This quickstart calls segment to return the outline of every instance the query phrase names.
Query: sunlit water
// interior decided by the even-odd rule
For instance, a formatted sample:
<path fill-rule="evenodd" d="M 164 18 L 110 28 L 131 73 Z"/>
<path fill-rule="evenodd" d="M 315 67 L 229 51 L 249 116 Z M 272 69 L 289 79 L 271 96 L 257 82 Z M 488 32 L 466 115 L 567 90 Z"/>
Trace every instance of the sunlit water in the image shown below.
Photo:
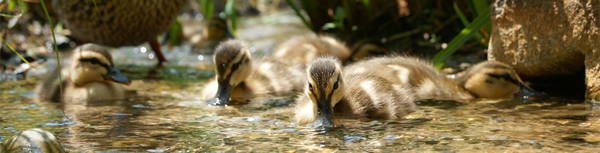
<path fill-rule="evenodd" d="M 318 131 L 313 128 L 296 126 L 293 120 L 293 97 L 271 97 L 259 98 L 226 106 L 209 106 L 198 97 L 203 84 L 214 75 L 211 64 L 211 56 L 194 54 L 189 47 L 163 47 L 171 63 L 163 69 L 152 69 L 155 59 L 151 59 L 152 52 L 147 46 L 123 47 L 112 52 L 119 69 L 133 81 L 128 98 L 121 101 L 61 104 L 49 102 L 33 102 L 33 91 L 36 82 L 46 70 L 42 67 L 32 72 L 27 80 L 0 82 L 0 142 L 4 141 L 17 132 L 32 128 L 41 128 L 55 134 L 69 152 L 96 151 L 137 152 L 196 152 L 215 151 L 219 152 L 288 151 L 396 152 L 400 151 L 417 152 L 439 151 L 446 152 L 480 152 L 485 151 L 500 152 L 523 151 L 548 152 L 599 152 L 600 130 L 597 103 L 556 99 L 539 101 L 517 100 L 493 101 L 481 101 L 464 103 L 453 101 L 418 101 L 419 109 L 404 120 L 392 121 L 339 121 L 341 126 L 327 132 Z M 290 23 L 272 23 L 263 30 L 258 26 L 247 26 L 239 31 L 241 37 L 250 42 L 255 48 L 257 56 L 264 55 L 284 38 L 307 31 L 291 30 L 283 36 L 281 32 L 287 29 L 277 25 Z M 267 19 L 259 18 L 242 21 L 257 25 Z M 295 21 L 295 26 L 286 28 L 295 29 L 300 26 L 300 21 Z M 54 66 L 53 62 L 48 62 L 47 67 Z M 61 113 L 65 109 L 68 119 Z M 262 31 L 257 34 L 250 31 Z"/>

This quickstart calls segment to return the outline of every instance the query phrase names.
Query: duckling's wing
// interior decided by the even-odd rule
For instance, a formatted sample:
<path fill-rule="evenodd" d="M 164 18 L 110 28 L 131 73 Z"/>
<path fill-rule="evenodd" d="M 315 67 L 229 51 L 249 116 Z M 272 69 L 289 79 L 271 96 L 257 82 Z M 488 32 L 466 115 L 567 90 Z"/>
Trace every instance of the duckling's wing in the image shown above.
<path fill-rule="evenodd" d="M 272 95 L 286 95 L 293 94 L 300 90 L 306 81 L 305 75 L 303 69 L 303 65 L 299 63 L 293 62 L 284 63 L 276 60 L 263 58 L 258 58 L 253 63 L 252 71 L 248 78 L 243 82 L 246 89 L 245 90 L 248 94 L 259 95 L 263 95 L 267 94 Z"/>
<path fill-rule="evenodd" d="M 408 88 L 398 84 L 393 84 L 385 79 L 377 76 L 363 73 L 355 73 L 351 74 L 343 74 L 346 81 L 346 88 L 343 99 L 334 107 L 334 117 L 339 118 L 362 119 L 360 118 L 378 119 L 382 119 L 386 120 L 391 119 L 399 119 L 415 111 L 417 108 L 414 103 L 415 97 L 413 96 Z"/>
<path fill-rule="evenodd" d="M 441 98 L 446 99 L 450 98 L 465 99 L 471 98 L 470 94 L 456 85 L 453 80 L 446 78 L 445 75 L 434 69 L 432 65 L 427 61 L 416 58 L 404 56 L 397 56 L 393 57 L 380 57 L 358 62 L 345 68 L 344 72 L 359 73 L 365 73 L 380 77 L 394 84 L 406 87 L 419 99 Z"/>
<path fill-rule="evenodd" d="M 34 92 L 38 100 L 43 101 L 51 100 L 52 101 L 60 101 L 60 91 L 61 83 L 63 88 L 66 88 L 68 81 L 70 77 L 68 68 L 70 67 L 67 61 L 65 64 L 61 66 L 62 68 L 62 74 L 61 79 L 62 77 L 62 82 L 60 81 L 59 76 L 59 72 L 58 68 L 54 70 L 47 75 L 40 81 L 39 81 L 34 90 Z"/>

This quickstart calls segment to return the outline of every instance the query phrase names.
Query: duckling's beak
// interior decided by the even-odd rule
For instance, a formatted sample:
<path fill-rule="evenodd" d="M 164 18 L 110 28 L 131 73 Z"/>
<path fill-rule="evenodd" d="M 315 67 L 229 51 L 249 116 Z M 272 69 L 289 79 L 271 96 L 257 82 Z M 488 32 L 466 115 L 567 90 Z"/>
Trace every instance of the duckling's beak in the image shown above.
<path fill-rule="evenodd" d="M 106 66 L 105 68 L 106 68 L 108 72 L 103 77 L 108 80 L 127 85 L 131 84 L 131 81 L 122 74 L 119 70 L 114 67 L 110 66 Z"/>
<path fill-rule="evenodd" d="M 515 97 L 520 99 L 523 98 L 527 99 L 531 97 L 534 98 L 542 98 L 546 96 L 546 95 L 540 92 L 538 92 L 532 89 L 526 85 L 522 83 L 520 83 L 520 87 L 519 91 L 515 94 Z"/>
<path fill-rule="evenodd" d="M 218 90 L 216 96 L 215 94 L 215 98 L 218 98 L 218 102 L 214 104 L 217 105 L 226 105 L 228 101 L 232 90 L 232 86 L 229 83 L 229 79 L 227 79 L 218 83 Z"/>
<path fill-rule="evenodd" d="M 324 127 L 332 127 L 334 126 L 332 114 L 332 107 L 329 105 L 331 104 L 329 101 L 325 101 L 327 102 L 319 103 L 318 109 L 320 110 L 322 119 L 321 122 L 322 120 L 321 126 Z"/>

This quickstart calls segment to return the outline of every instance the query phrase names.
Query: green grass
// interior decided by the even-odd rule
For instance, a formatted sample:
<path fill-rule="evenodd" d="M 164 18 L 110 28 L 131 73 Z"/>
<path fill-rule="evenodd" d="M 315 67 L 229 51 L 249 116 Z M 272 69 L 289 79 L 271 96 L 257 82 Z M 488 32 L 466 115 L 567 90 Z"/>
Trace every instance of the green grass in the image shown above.
<path fill-rule="evenodd" d="M 40 0 L 42 7 L 45 13 L 48 20 L 49 25 L 50 25 L 52 37 L 53 38 L 54 50 L 55 53 L 57 58 L 57 62 L 58 66 L 57 65 L 58 72 L 62 72 L 61 69 L 60 63 L 60 59 L 56 42 L 56 39 L 54 29 L 51 18 L 50 17 L 44 2 L 44 0 Z M 61 100 L 60 101 L 61 105 L 65 105 L 63 103 L 63 87 L 61 82 L 59 85 L 59 87 Z M 61 73 L 57 73 L 59 74 L 59 81 L 62 82 L 62 75 Z M 67 116 L 65 114 L 63 109 L 63 115 Z"/>
<path fill-rule="evenodd" d="M 4 39 L 0 38 L 0 41 L 1 39 L 3 43 L 4 41 L 4 44 L 8 47 L 17 55 L 26 63 L 30 66 L 32 65 L 24 58 L 15 50 L 14 49 L 14 48 L 9 45 Z"/>
<path fill-rule="evenodd" d="M 206 18 L 211 18 L 213 13 L 214 7 L 212 0 L 199 0 L 199 3 L 201 8 L 201 12 L 205 17 Z"/>
<path fill-rule="evenodd" d="M 235 8 L 235 0 L 228 0 L 225 6 L 225 12 L 229 18 L 231 22 L 231 34 L 236 37 L 237 37 L 237 16 Z"/>
<path fill-rule="evenodd" d="M 446 48 L 439 52 L 432 60 L 432 62 L 437 69 L 443 68 L 443 64 L 446 59 L 447 59 L 461 46 L 477 32 L 481 28 L 485 25 L 490 23 L 491 21 L 490 16 L 490 12 L 485 10 L 484 14 L 479 15 L 477 18 L 459 33 L 459 35 L 452 39 Z"/>
<path fill-rule="evenodd" d="M 316 32 L 313 26 L 308 22 L 307 18 L 303 16 L 297 6 L 290 0 L 286 0 L 286 1 L 294 11 L 299 18 L 303 21 L 304 25 L 310 29 L 314 32 Z M 305 11 L 306 9 L 311 10 L 308 7 L 304 7 Z M 306 3 L 308 2 L 301 1 L 301 3 Z"/>

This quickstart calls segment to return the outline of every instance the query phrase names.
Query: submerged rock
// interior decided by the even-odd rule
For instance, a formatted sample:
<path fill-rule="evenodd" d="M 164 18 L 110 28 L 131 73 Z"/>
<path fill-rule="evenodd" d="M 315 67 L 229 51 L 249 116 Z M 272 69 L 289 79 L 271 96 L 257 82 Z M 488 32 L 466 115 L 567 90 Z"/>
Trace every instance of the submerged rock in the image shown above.
<path fill-rule="evenodd" d="M 587 98 L 600 100 L 600 1 L 594 0 L 496 0 L 493 5 L 491 18 L 493 27 L 488 55 L 488 59 L 504 62 L 512 66 L 521 77 L 527 80 L 545 79 L 552 80 L 558 76 L 577 76 L 585 72 Z"/>
<path fill-rule="evenodd" d="M 29 129 L 21 132 L 15 135 L 3 143 L 0 148 L 0 152 L 25 152 L 46 153 L 63 153 L 65 152 L 61 145 L 58 141 L 54 135 L 49 132 L 37 128 L 35 129 Z"/>

